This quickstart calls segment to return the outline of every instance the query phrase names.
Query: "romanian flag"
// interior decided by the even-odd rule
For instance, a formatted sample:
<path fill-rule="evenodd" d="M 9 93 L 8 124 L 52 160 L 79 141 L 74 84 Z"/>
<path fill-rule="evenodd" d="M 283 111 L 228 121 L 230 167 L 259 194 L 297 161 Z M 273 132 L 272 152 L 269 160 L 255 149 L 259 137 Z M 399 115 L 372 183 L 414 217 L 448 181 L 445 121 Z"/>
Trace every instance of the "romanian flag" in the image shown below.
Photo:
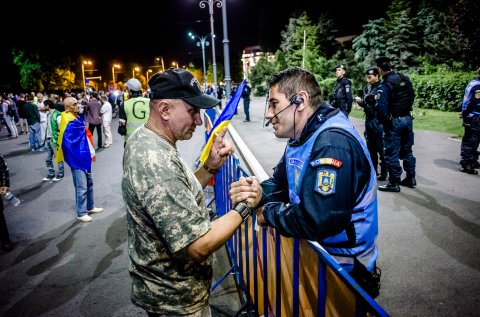
<path fill-rule="evenodd" d="M 92 135 L 85 125 L 85 122 L 83 118 L 78 118 L 73 114 L 69 112 L 63 112 L 62 115 L 60 125 L 60 131 L 58 139 L 58 147 L 55 156 L 55 162 L 65 161 L 71 168 L 91 172 L 91 162 L 95 160 L 95 151 L 93 145 L 93 139 Z"/>
<path fill-rule="evenodd" d="M 245 86 L 247 80 L 244 80 L 241 85 L 237 88 L 236 92 L 215 122 L 208 136 L 206 145 L 205 146 L 200 157 L 200 161 L 201 161 L 203 165 L 208 158 L 210 151 L 212 145 L 216 135 L 225 127 L 228 126 L 231 119 L 235 113 Z"/>

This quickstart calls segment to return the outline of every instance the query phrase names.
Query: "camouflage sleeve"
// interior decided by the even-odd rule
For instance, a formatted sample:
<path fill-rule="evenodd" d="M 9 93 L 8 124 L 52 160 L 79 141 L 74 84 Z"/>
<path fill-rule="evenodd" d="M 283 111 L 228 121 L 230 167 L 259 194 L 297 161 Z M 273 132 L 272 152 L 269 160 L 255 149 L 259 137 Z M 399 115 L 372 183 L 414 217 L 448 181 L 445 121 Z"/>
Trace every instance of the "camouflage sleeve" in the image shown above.
<path fill-rule="evenodd" d="M 205 234 L 210 228 L 210 220 L 203 215 L 201 207 L 197 203 L 196 198 L 184 179 L 181 177 L 173 177 L 155 185 L 153 188 L 149 189 L 145 195 L 145 205 L 149 214 L 152 218 L 159 233 L 163 238 L 170 251 L 174 253 L 184 248 Z"/>

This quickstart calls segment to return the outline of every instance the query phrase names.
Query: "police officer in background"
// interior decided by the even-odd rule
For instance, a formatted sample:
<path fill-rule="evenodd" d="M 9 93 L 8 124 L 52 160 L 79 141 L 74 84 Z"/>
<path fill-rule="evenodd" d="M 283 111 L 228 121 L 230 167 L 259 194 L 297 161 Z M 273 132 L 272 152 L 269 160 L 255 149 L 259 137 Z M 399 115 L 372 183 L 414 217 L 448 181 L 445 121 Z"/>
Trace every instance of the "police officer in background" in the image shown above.
<path fill-rule="evenodd" d="M 348 117 L 352 107 L 353 98 L 351 90 L 351 81 L 345 76 L 346 72 L 346 67 L 342 64 L 336 66 L 335 70 L 337 79 L 333 91 L 333 98 L 331 103 L 333 107 L 340 109 L 344 114 Z"/>
<path fill-rule="evenodd" d="M 376 110 L 375 106 L 376 102 L 375 98 L 379 85 L 380 85 L 378 69 L 376 67 L 368 69 L 365 73 L 368 83 L 368 87 L 365 89 L 363 99 L 359 97 L 355 97 L 355 101 L 364 109 L 365 117 L 365 131 L 364 133 L 367 147 L 369 151 L 373 166 L 377 174 L 378 180 L 383 181 L 387 180 L 387 170 L 384 155 L 383 126 L 378 121 L 376 114 Z M 378 175 L 378 165 L 380 165 L 381 172 Z"/>
<path fill-rule="evenodd" d="M 389 176 L 389 183 L 386 185 L 379 186 L 378 190 L 392 192 L 400 192 L 400 185 L 415 188 L 416 184 L 415 171 L 416 163 L 416 159 L 413 155 L 412 147 L 414 143 L 413 120 L 411 113 L 414 100 L 414 92 L 411 82 L 408 77 L 402 74 L 393 71 L 389 57 L 380 57 L 375 60 L 380 74 L 383 79 L 378 89 L 376 97 L 377 119 L 383 124 L 384 130 L 385 157 Z M 406 177 L 401 181 L 401 176 L 403 171 L 399 160 L 403 159 L 403 168 L 406 173 Z"/>
<path fill-rule="evenodd" d="M 119 119 L 119 125 L 118 132 L 122 135 L 124 135 L 125 145 L 130 135 L 134 132 L 136 128 L 148 121 L 150 110 L 149 105 L 150 99 L 142 96 L 142 86 L 139 80 L 135 78 L 130 78 L 125 85 L 129 93 L 129 99 L 124 102 L 124 106 L 120 108 Z"/>
<path fill-rule="evenodd" d="M 462 104 L 462 113 L 463 123 L 465 130 L 461 145 L 461 159 L 460 163 L 462 167 L 461 172 L 472 174 L 479 174 L 475 169 L 480 168 L 479 156 L 478 149 L 480 141 L 480 67 L 477 71 L 477 77 L 467 85 Z"/>

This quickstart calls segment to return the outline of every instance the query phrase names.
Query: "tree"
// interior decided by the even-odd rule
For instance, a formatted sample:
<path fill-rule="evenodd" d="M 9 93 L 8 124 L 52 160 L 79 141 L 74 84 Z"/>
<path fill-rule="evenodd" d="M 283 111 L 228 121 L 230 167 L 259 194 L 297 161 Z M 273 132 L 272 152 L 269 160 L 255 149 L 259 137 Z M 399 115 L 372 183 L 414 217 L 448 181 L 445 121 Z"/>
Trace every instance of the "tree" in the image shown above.
<path fill-rule="evenodd" d="M 385 35 L 384 18 L 374 20 L 369 20 L 367 24 L 363 25 L 363 32 L 357 37 L 353 40 L 353 49 L 355 52 L 355 61 L 362 64 L 362 68 L 366 69 L 373 65 L 376 57 L 383 56 L 386 54 L 386 44 Z"/>
<path fill-rule="evenodd" d="M 452 23 L 450 16 L 431 7 L 426 7 L 419 11 L 418 16 L 419 26 L 423 26 L 423 47 L 425 62 L 434 65 L 446 64 L 450 66 L 457 60 L 459 59 L 457 52 L 463 45 L 459 39 L 457 32 L 451 27 Z"/>
<path fill-rule="evenodd" d="M 418 66 L 418 62 L 417 57 L 420 51 L 420 46 L 415 26 L 417 24 L 415 19 L 410 19 L 407 11 L 404 11 L 397 19 L 392 29 L 387 33 L 387 54 L 391 59 L 397 70 L 404 70 Z"/>
<path fill-rule="evenodd" d="M 336 49 L 335 44 L 335 37 L 332 31 L 334 30 L 334 22 L 332 18 L 327 14 L 322 14 L 319 18 L 316 28 L 317 32 L 317 43 L 319 47 L 319 51 L 320 55 L 327 57 L 331 57 L 335 53 Z"/>
<path fill-rule="evenodd" d="M 386 13 L 387 17 L 386 21 L 385 22 L 385 28 L 388 32 L 395 28 L 397 23 L 398 18 L 404 13 L 406 13 L 409 17 L 411 13 L 411 1 L 409 0 L 393 0 Z"/>
<path fill-rule="evenodd" d="M 306 13 L 305 12 L 298 18 L 293 17 L 289 19 L 289 23 L 286 30 L 281 32 L 282 41 L 280 47 L 285 54 L 285 59 L 289 68 L 294 66 L 301 67 L 303 63 L 304 51 L 303 46 L 305 38 L 305 52 L 311 52 L 305 60 L 305 68 L 309 68 L 314 60 L 318 57 L 319 48 L 317 38 L 317 27 L 313 25 Z M 305 57 L 307 57 L 306 53 Z"/>
<path fill-rule="evenodd" d="M 13 50 L 12 54 L 13 58 L 13 63 L 19 68 L 20 78 L 20 84 L 22 88 L 26 91 L 43 91 L 44 87 L 42 82 L 44 77 L 44 73 L 42 72 L 39 55 L 35 54 L 30 54 L 25 51 L 19 50 Z"/>
<path fill-rule="evenodd" d="M 269 62 L 265 56 L 260 57 L 260 58 L 255 66 L 251 68 L 251 72 L 249 76 L 249 80 L 254 90 L 253 92 L 255 96 L 264 96 L 266 93 L 266 80 L 273 74 L 277 71 L 274 62 Z"/>
<path fill-rule="evenodd" d="M 465 45 L 461 51 L 461 55 L 467 65 L 474 69 L 480 65 L 480 29 L 478 25 L 478 21 L 480 9 L 480 4 L 475 0 L 461 0 L 452 7 L 453 24 Z"/>

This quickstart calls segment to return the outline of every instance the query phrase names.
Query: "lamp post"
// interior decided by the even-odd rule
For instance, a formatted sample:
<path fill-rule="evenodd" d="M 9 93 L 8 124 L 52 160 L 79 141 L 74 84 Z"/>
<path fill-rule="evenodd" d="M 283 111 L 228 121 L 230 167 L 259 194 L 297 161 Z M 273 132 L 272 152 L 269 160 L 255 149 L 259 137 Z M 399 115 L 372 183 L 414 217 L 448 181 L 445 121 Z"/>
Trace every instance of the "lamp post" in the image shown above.
<path fill-rule="evenodd" d="M 92 63 L 89 59 L 88 61 L 82 61 L 81 68 L 82 66 L 82 73 L 83 83 L 84 91 L 86 91 L 85 74 L 85 70 L 84 65 L 92 65 Z"/>
<path fill-rule="evenodd" d="M 140 68 L 138 67 L 136 67 L 132 69 L 132 77 L 135 78 L 135 71 L 138 71 L 136 72 L 140 71 Z"/>
<path fill-rule="evenodd" d="M 165 70 L 163 56 L 159 57 L 156 57 L 155 59 L 156 63 L 160 62 L 161 60 L 162 71 L 164 72 Z"/>
<path fill-rule="evenodd" d="M 231 91 L 231 81 L 230 70 L 229 47 L 228 33 L 227 20 L 227 0 L 223 0 L 222 13 L 222 20 L 224 37 L 223 41 L 224 47 L 224 61 L 225 83 L 225 96 L 228 101 L 230 99 Z"/>
<path fill-rule="evenodd" d="M 209 42 L 206 40 L 206 36 L 201 37 L 191 32 L 189 32 L 188 35 L 193 39 L 198 38 L 199 42 L 197 42 L 197 47 L 201 47 L 202 51 L 202 53 L 204 81 L 203 80 L 204 91 L 206 91 L 207 79 L 206 69 L 205 54 L 205 46 L 209 46 Z"/>
<path fill-rule="evenodd" d="M 173 61 L 172 64 L 173 67 L 178 68 L 179 68 L 178 63 L 179 62 Z"/>
<path fill-rule="evenodd" d="M 150 69 L 148 69 L 146 73 L 146 78 L 147 84 L 148 86 L 149 77 L 149 73 L 150 73 L 154 72 Z"/>
<path fill-rule="evenodd" d="M 212 59 L 214 86 L 214 90 L 216 96 L 217 90 L 217 74 L 216 67 L 215 46 L 214 21 L 213 14 L 214 5 L 216 5 L 217 9 L 222 7 L 222 0 L 201 0 L 199 3 L 200 8 L 205 9 L 207 4 L 209 8 L 210 20 L 211 33 L 212 49 Z"/>
<path fill-rule="evenodd" d="M 120 68 L 120 65 L 118 64 L 114 64 L 112 67 L 112 73 L 113 85 L 115 85 L 115 68 Z"/>

